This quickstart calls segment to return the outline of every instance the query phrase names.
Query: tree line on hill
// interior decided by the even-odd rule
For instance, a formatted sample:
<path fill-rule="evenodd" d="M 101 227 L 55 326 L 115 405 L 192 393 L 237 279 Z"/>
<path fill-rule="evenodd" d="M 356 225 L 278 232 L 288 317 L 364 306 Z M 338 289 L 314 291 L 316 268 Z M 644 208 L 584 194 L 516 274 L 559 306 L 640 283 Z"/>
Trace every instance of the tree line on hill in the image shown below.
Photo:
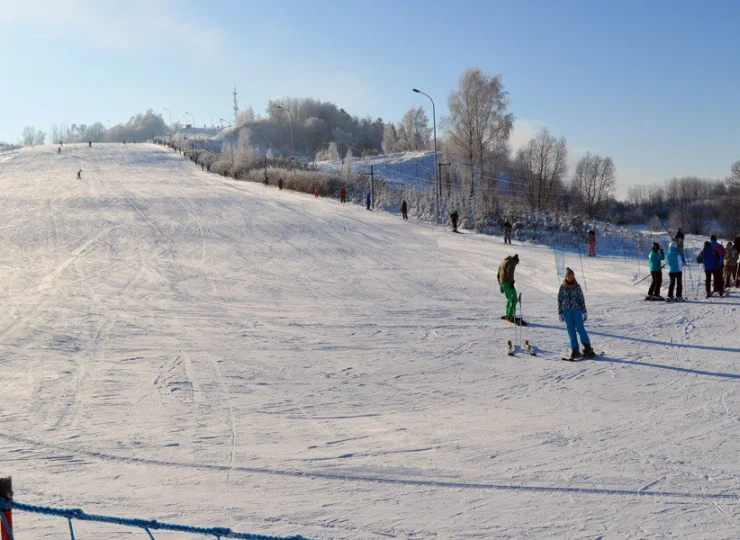
<path fill-rule="evenodd" d="M 437 144 L 440 164 L 436 170 L 423 172 L 428 194 L 415 194 L 425 207 L 435 206 L 441 215 L 457 210 L 463 225 L 481 228 L 503 216 L 511 216 L 524 211 L 569 213 L 618 222 L 648 222 L 656 216 L 701 232 L 717 223 L 729 229 L 738 225 L 727 201 L 740 202 L 740 161 L 733 165 L 728 179 L 678 178 L 667 180 L 664 186 L 632 188 L 626 201 L 615 201 L 617 168 L 611 157 L 588 153 L 581 158 L 572 172 L 568 170 L 568 147 L 566 138 L 543 128 L 515 152 L 510 148 L 515 116 L 509 111 L 511 98 L 500 74 L 493 75 L 476 68 L 467 68 L 447 98 L 449 115 L 441 118 Z M 395 123 L 378 118 L 353 116 L 333 103 L 315 99 L 288 97 L 269 101 L 264 115 L 255 114 L 250 105 L 237 116 L 236 124 L 205 141 L 187 133 L 178 122 L 168 128 L 161 115 L 149 110 L 107 130 L 99 121 L 93 124 L 53 125 L 49 134 L 30 127 L 23 130 L 22 143 L 67 142 L 142 140 L 168 135 L 169 140 L 220 170 L 258 170 L 265 160 L 290 159 L 286 170 L 299 168 L 300 163 L 400 152 L 429 151 L 432 147 L 432 129 L 424 106 L 413 106 Z M 351 159 L 340 182 L 353 186 L 365 181 L 352 174 Z M 407 193 L 396 188 L 399 198 Z"/>

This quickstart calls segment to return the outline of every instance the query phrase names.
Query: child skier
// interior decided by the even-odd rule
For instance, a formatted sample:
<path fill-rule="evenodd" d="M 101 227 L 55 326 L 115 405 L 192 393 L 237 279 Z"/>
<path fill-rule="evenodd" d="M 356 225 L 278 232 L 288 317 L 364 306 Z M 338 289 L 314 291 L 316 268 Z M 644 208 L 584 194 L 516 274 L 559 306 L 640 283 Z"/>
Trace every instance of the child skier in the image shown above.
<path fill-rule="evenodd" d="M 589 247 L 587 256 L 594 257 L 596 256 L 595 249 L 596 241 L 595 230 L 589 230 L 587 237 L 587 242 Z"/>
<path fill-rule="evenodd" d="M 558 295 L 558 309 L 559 319 L 565 322 L 570 340 L 571 354 L 570 359 L 587 358 L 592 358 L 596 356 L 583 323 L 587 320 L 587 310 L 582 290 L 576 279 L 572 269 L 566 267 L 565 278 L 560 287 Z M 578 337 L 579 335 L 583 346 L 583 353 L 579 352 Z"/>
<path fill-rule="evenodd" d="M 682 301 L 686 300 L 682 296 L 683 289 L 682 280 L 682 269 L 686 262 L 683 252 L 679 250 L 677 242 L 673 241 L 670 245 L 667 255 L 667 262 L 669 270 L 669 274 L 670 280 L 667 299 L 669 301 L 674 301 L 674 285 L 676 294 L 675 301 Z"/>
<path fill-rule="evenodd" d="M 662 266 L 661 262 L 665 259 L 665 254 L 658 243 L 653 243 L 652 248 L 648 256 L 649 264 L 649 268 L 652 277 L 652 281 L 647 295 L 646 300 L 665 300 L 660 294 L 660 290 L 662 282 Z"/>

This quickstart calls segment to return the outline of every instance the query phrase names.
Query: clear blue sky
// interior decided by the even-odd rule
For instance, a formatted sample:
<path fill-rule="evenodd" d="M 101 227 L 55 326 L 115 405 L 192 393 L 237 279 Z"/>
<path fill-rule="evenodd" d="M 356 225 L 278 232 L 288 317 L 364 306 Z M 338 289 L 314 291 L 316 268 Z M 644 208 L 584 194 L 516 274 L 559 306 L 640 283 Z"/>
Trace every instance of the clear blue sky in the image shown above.
<path fill-rule="evenodd" d="M 572 163 L 586 151 L 614 158 L 622 194 L 630 184 L 658 183 L 680 174 L 723 179 L 740 155 L 740 37 L 740 6 L 731 1 L 477 1 L 385 1 L 361 2 L 129 0 L 124 2 L 93 0 L 0 0 L 0 49 L 4 75 L 0 89 L 0 140 L 15 142 L 26 124 L 48 131 L 51 123 L 119 123 L 148 108 L 181 119 L 184 111 L 192 112 L 198 125 L 231 116 L 231 89 L 236 82 L 241 107 L 251 104 L 256 112 L 264 112 L 267 100 L 287 96 L 310 97 L 332 101 L 352 114 L 397 121 L 410 106 L 430 104 L 410 89 L 417 86 L 435 98 L 438 119 L 446 113 L 446 98 L 467 66 L 478 66 L 490 74 L 501 72 L 517 122 L 513 143 L 517 147 L 543 126 L 568 139 Z"/>

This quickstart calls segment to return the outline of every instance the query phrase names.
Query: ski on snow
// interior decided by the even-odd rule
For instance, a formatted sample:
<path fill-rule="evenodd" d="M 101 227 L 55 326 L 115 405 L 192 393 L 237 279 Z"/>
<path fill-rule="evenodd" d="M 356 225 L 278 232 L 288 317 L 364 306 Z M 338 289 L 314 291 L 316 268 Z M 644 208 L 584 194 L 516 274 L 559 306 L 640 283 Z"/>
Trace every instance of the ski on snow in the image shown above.
<path fill-rule="evenodd" d="M 565 361 L 574 362 L 578 362 L 587 360 L 591 360 L 599 358 L 606 353 L 603 351 L 598 353 L 597 352 L 594 356 L 588 357 L 582 357 L 576 358 L 566 357 L 562 357 L 561 360 Z"/>

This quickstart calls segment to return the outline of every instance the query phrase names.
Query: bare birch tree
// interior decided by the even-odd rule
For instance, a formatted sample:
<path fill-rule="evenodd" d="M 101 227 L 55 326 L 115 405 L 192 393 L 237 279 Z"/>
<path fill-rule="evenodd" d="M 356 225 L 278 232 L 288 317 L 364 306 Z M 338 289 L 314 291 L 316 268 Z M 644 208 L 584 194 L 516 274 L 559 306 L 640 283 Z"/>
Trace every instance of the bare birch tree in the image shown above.
<path fill-rule="evenodd" d="M 567 172 L 567 145 L 565 137 L 558 138 L 550 135 L 548 130 L 544 128 L 523 147 L 517 153 L 513 169 L 515 181 L 530 208 L 539 211 L 550 209 L 557 196 L 564 188 L 563 181 Z"/>
<path fill-rule="evenodd" d="M 573 187 L 578 190 L 585 204 L 587 216 L 593 218 L 598 210 L 599 206 L 606 200 L 614 189 L 616 184 L 616 170 L 612 160 L 608 157 L 604 158 L 588 153 L 578 161 L 572 182 Z"/>
<path fill-rule="evenodd" d="M 497 162 L 502 155 L 507 155 L 508 151 L 507 145 L 513 126 L 514 116 L 508 112 L 509 97 L 508 92 L 504 91 L 501 75 L 488 76 L 478 68 L 468 68 L 460 79 L 458 89 L 453 91 L 448 98 L 450 116 L 443 118 L 442 125 L 446 132 L 450 154 L 463 160 L 469 168 L 470 196 L 474 197 L 476 172 L 482 176 L 487 172 L 492 172 L 488 166 Z"/>

